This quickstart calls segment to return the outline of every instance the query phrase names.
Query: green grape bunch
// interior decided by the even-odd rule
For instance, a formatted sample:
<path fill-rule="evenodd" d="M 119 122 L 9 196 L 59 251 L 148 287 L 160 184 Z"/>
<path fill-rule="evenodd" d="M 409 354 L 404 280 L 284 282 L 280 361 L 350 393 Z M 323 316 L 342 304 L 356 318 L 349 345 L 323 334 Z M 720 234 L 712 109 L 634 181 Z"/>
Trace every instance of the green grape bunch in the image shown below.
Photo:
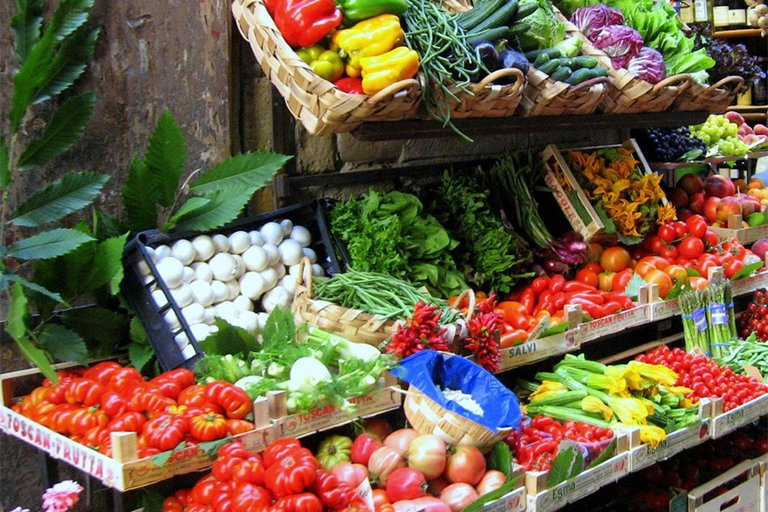
<path fill-rule="evenodd" d="M 692 126 L 690 128 L 691 134 L 703 140 L 708 149 L 707 156 L 742 156 L 746 154 L 748 150 L 748 146 L 738 137 L 738 125 L 722 115 L 710 115 L 703 124 Z"/>

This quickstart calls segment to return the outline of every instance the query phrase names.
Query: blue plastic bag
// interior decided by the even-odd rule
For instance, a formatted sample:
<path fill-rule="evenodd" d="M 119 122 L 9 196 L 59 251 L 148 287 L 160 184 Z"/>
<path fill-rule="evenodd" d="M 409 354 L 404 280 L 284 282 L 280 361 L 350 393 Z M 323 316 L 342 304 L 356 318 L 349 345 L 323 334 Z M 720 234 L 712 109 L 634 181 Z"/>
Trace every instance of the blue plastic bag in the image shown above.
<path fill-rule="evenodd" d="M 484 426 L 494 432 L 512 428 L 519 429 L 522 416 L 517 397 L 490 373 L 475 363 L 459 356 L 452 356 L 430 350 L 424 350 L 403 359 L 398 367 L 390 371 L 397 377 L 413 386 L 444 408 Z M 442 390 L 446 388 L 461 391 L 472 396 L 484 411 L 482 416 L 472 413 L 453 400 L 446 400 Z"/>

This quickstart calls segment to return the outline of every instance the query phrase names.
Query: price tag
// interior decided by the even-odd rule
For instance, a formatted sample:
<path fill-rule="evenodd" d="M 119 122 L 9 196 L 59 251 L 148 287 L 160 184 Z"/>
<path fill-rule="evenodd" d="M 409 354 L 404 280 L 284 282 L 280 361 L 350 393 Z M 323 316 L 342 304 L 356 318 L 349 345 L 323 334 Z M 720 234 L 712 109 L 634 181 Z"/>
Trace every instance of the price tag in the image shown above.
<path fill-rule="evenodd" d="M 699 332 L 704 332 L 707 327 L 707 323 L 705 311 L 702 307 L 692 312 L 691 317 L 695 325 Z"/>
<path fill-rule="evenodd" d="M 356 494 L 365 501 L 369 511 L 373 511 L 375 507 L 372 492 L 372 488 L 370 482 L 368 478 L 364 478 L 362 482 L 358 486 L 355 490 Z"/>
<path fill-rule="evenodd" d="M 710 305 L 710 316 L 712 325 L 724 325 L 728 324 L 728 317 L 725 305 L 723 303 L 715 302 Z"/>

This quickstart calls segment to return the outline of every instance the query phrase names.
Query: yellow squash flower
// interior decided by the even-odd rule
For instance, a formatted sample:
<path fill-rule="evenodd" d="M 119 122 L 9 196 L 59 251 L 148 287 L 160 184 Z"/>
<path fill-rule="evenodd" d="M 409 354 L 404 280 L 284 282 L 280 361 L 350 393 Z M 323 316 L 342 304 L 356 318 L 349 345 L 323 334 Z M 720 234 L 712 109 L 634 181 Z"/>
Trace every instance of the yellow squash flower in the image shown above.
<path fill-rule="evenodd" d="M 529 401 L 532 402 L 558 394 L 568 391 L 568 388 L 563 384 L 561 382 L 544 380 L 539 386 L 529 397 Z"/>
<path fill-rule="evenodd" d="M 605 420 L 609 420 L 613 417 L 614 413 L 612 409 L 606 405 L 603 401 L 596 397 L 591 395 L 588 395 L 581 400 L 581 409 L 586 412 L 602 414 Z"/>
<path fill-rule="evenodd" d="M 627 366 L 634 371 L 644 377 L 646 377 L 666 386 L 674 386 L 678 377 L 677 373 L 673 370 L 663 365 L 656 365 L 645 363 L 638 361 L 630 361 Z"/>
<path fill-rule="evenodd" d="M 653 449 L 657 448 L 660 443 L 666 439 L 666 432 L 660 427 L 653 425 L 639 425 L 640 437 L 641 442 L 649 444 Z"/>

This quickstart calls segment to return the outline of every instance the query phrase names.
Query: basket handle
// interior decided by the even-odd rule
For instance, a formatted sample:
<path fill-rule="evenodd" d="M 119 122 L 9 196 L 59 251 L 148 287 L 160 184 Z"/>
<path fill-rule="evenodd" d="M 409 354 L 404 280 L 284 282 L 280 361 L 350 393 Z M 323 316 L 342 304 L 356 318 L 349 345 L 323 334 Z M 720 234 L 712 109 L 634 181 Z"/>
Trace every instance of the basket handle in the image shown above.
<path fill-rule="evenodd" d="M 476 304 L 476 297 L 474 292 L 470 287 L 460 293 L 455 300 L 457 309 L 466 296 L 469 300 L 468 305 L 468 311 L 465 317 L 467 322 L 472 318 Z"/>
<path fill-rule="evenodd" d="M 313 275 L 311 269 L 311 260 L 307 257 L 303 257 L 299 263 L 299 270 L 296 279 L 296 289 L 303 284 L 306 279 L 306 286 L 308 297 L 312 297 L 313 279 Z M 307 272 L 306 278 L 305 280 L 305 272 Z"/>
<path fill-rule="evenodd" d="M 592 79 L 586 80 L 570 88 L 569 92 L 572 93 L 580 91 L 582 89 L 586 89 L 590 88 L 594 85 L 611 82 L 611 78 L 606 76 L 607 77 L 597 77 Z"/>
<path fill-rule="evenodd" d="M 501 68 L 487 75 L 478 83 L 473 87 L 472 92 L 477 95 L 484 88 L 500 78 L 511 76 L 515 76 L 515 80 L 514 84 L 511 84 L 512 88 L 510 95 L 516 94 L 524 84 L 525 77 L 522 72 L 522 71 L 516 68 Z"/>
<path fill-rule="evenodd" d="M 680 74 L 674 75 L 666 78 L 655 84 L 652 89 L 652 92 L 656 92 L 662 88 L 670 86 L 679 85 L 681 90 L 680 92 L 684 91 L 692 85 L 692 78 L 690 74 L 686 73 L 682 73 Z"/>
<path fill-rule="evenodd" d="M 386 87 L 369 98 L 368 103 L 375 104 L 393 95 L 402 90 L 409 89 L 418 85 L 418 81 L 412 78 L 410 79 L 402 80 L 394 83 Z"/>
<path fill-rule="evenodd" d="M 735 92 L 740 90 L 744 84 L 744 79 L 739 76 L 728 76 L 709 86 L 714 89 L 728 89 Z"/>

